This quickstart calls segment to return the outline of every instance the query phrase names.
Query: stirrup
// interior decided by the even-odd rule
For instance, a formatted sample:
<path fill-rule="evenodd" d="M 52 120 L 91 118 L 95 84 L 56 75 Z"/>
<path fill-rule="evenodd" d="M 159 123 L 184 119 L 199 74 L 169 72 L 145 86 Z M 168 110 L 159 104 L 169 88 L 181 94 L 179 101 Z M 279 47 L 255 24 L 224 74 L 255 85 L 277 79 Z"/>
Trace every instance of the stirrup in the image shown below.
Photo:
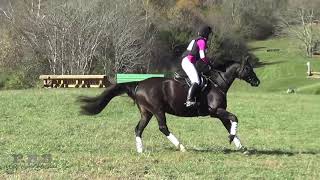
<path fill-rule="evenodd" d="M 187 106 L 185 107 L 191 107 L 195 105 L 197 103 L 194 101 L 186 101 L 185 105 Z"/>

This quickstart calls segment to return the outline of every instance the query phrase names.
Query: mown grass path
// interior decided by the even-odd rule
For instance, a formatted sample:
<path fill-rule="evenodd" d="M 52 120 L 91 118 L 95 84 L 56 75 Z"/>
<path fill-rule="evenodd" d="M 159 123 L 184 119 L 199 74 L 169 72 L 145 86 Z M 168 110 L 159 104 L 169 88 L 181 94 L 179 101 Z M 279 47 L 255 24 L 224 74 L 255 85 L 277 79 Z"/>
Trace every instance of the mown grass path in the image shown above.
<path fill-rule="evenodd" d="M 179 118 L 172 116 L 168 116 L 168 124 L 170 129 L 183 143 L 189 152 L 183 153 L 175 150 L 172 144 L 161 134 L 154 119 L 150 123 L 143 136 L 146 152 L 142 154 L 137 154 L 135 149 L 134 128 L 139 118 L 138 110 L 130 99 L 126 97 L 116 97 L 103 112 L 96 116 L 79 116 L 79 105 L 74 101 L 78 95 L 96 95 L 102 91 L 97 89 L 83 90 L 36 89 L 19 91 L 0 91 L 0 178 L 15 178 L 20 179 L 31 178 L 46 179 L 51 178 L 58 179 L 83 178 L 91 179 L 95 178 L 108 179 L 116 178 L 149 179 L 319 179 L 320 142 L 319 138 L 320 124 L 320 96 L 295 94 L 291 95 L 278 93 L 255 93 L 233 92 L 229 94 L 229 110 L 237 115 L 240 121 L 239 134 L 244 144 L 249 148 L 251 155 L 247 156 L 233 150 L 234 146 L 228 144 L 227 134 L 222 124 L 218 120 L 207 117 L 191 118 Z"/>

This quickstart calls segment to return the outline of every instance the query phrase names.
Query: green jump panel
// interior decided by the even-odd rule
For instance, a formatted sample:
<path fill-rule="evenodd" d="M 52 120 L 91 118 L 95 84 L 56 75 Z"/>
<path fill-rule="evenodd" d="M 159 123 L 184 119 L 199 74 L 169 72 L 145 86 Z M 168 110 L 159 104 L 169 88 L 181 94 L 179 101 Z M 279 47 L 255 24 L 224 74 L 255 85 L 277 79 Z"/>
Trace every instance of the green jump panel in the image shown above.
<path fill-rule="evenodd" d="M 117 81 L 117 83 L 122 83 L 136 81 L 141 81 L 145 79 L 147 79 L 153 77 L 164 77 L 164 74 L 118 74 L 116 75 Z"/>

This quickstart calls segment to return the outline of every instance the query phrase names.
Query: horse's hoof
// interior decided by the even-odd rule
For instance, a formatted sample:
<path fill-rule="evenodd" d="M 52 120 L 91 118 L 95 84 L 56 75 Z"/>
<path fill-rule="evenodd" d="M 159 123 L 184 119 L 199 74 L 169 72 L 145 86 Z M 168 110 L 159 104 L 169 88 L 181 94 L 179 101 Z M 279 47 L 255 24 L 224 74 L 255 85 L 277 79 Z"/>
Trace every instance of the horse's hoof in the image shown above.
<path fill-rule="evenodd" d="M 241 152 L 245 155 L 249 155 L 250 153 L 250 152 L 246 147 L 242 147 L 238 150 Z"/>
<path fill-rule="evenodd" d="M 231 144 L 235 137 L 235 135 L 229 135 L 229 143 Z"/>
<path fill-rule="evenodd" d="M 179 148 L 181 152 L 186 152 L 186 151 L 185 147 L 181 144 L 180 143 Z"/>

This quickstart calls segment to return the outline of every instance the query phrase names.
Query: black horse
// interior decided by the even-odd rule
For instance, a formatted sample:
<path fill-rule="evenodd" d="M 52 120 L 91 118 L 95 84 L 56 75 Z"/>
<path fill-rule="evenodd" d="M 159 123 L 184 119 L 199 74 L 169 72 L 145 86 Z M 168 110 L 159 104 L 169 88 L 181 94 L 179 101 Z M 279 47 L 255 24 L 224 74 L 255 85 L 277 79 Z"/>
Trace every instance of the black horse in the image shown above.
<path fill-rule="evenodd" d="M 138 82 L 132 82 L 116 84 L 110 86 L 100 95 L 96 97 L 79 97 L 80 102 L 84 103 L 81 108 L 82 108 L 82 114 L 93 115 L 100 113 L 113 97 L 126 93 L 134 100 L 140 110 L 141 118 L 135 129 L 137 150 L 139 153 L 143 151 L 142 140 L 141 138 L 143 131 L 149 122 L 153 115 L 156 117 L 161 132 L 178 148 L 182 151 L 186 151 L 184 147 L 178 140 L 169 130 L 167 126 L 165 113 L 183 117 L 206 116 L 210 115 L 212 117 L 219 118 L 229 133 L 230 144 L 233 141 L 238 149 L 243 149 L 240 140 L 236 135 L 238 119 L 235 115 L 227 111 L 227 92 L 230 87 L 236 78 L 244 80 L 254 86 L 258 86 L 260 82 L 250 64 L 247 60 L 241 63 L 237 62 L 230 62 L 215 68 L 216 70 L 209 71 L 207 87 L 203 89 L 198 97 L 198 106 L 188 108 L 184 105 L 187 94 L 187 89 L 185 82 L 169 78 L 151 78 Z"/>

